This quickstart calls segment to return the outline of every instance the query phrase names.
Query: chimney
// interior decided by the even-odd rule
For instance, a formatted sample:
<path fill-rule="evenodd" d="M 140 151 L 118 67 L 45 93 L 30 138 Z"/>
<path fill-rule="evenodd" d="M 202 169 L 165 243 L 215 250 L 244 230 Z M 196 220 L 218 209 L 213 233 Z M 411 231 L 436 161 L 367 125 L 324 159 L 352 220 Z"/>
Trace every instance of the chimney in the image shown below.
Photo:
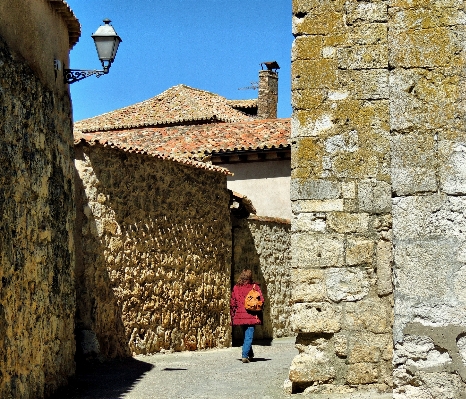
<path fill-rule="evenodd" d="M 277 118 L 278 88 L 278 74 L 277 70 L 280 68 L 275 60 L 271 62 L 265 62 L 261 63 L 262 70 L 259 71 L 258 107 L 257 116 L 260 119 L 273 119 Z M 264 65 L 268 69 L 263 69 Z"/>

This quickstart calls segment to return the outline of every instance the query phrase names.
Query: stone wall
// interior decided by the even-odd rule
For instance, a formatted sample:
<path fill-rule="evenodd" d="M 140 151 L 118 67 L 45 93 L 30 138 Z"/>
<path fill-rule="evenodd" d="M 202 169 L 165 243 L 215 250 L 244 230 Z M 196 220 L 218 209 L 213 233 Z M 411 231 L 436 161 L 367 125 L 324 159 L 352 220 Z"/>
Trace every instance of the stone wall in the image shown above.
<path fill-rule="evenodd" d="M 99 354 L 107 358 L 172 350 L 178 351 L 230 346 L 231 338 L 229 319 L 230 272 L 231 268 L 231 228 L 226 173 L 215 172 L 151 156 L 93 145 L 81 144 L 76 147 L 78 207 L 77 269 L 79 351 L 81 355 Z"/>
<path fill-rule="evenodd" d="M 256 328 L 255 339 L 270 339 L 294 335 L 290 327 L 291 304 L 291 291 L 290 270 L 291 264 L 290 241 L 290 220 L 264 217 L 251 216 L 247 219 L 236 220 L 233 229 L 233 285 L 243 269 L 252 269 L 255 281 L 259 282 L 266 299 L 264 311 L 264 324 Z M 242 340 L 241 330 L 234 329 L 233 339 Z"/>
<path fill-rule="evenodd" d="M 392 336 L 393 306 L 391 272 L 392 262 L 390 149 L 387 34 L 387 2 L 343 2 L 294 0 L 293 5 L 293 32 L 295 36 L 292 53 L 292 98 L 294 110 L 292 121 L 292 172 L 291 197 L 294 216 L 292 220 L 292 265 L 293 305 L 292 326 L 298 334 L 297 347 L 299 352 L 289 369 L 294 391 L 306 389 L 310 393 L 350 393 L 358 389 L 388 391 L 392 388 Z"/>
<path fill-rule="evenodd" d="M 394 366 L 395 398 L 466 398 L 466 259 L 465 254 L 466 226 L 466 135 L 464 98 L 465 38 L 464 2 L 448 1 L 441 4 L 431 1 L 423 1 L 415 6 L 406 1 L 396 1 L 389 7 L 390 77 L 389 83 L 392 144 L 392 171 L 395 293 L 395 314 L 394 337 L 395 347 Z"/>
<path fill-rule="evenodd" d="M 28 46 L 28 37 L 34 37 L 50 49 L 59 42 L 55 50 L 67 58 L 69 40 L 66 26 L 59 16 L 53 12 L 48 2 L 41 1 L 33 2 L 38 14 L 23 16 L 29 23 L 21 26 L 21 33 L 15 36 L 18 10 L 24 11 L 25 2 L 18 0 L 10 8 L 4 1 L 0 6 L 0 232 L 0 398 L 43 398 L 65 383 L 68 377 L 74 373 L 74 354 L 75 350 L 74 329 L 75 300 L 74 281 L 74 183 L 70 95 L 62 80 L 46 79 L 54 76 L 53 58 L 46 64 L 30 65 L 28 59 L 23 58 L 21 51 Z M 37 28 L 47 22 L 47 33 Z M 54 42 L 46 42 L 49 35 L 54 35 Z M 39 43 L 36 51 L 43 49 Z"/>
<path fill-rule="evenodd" d="M 293 327 L 298 331 L 298 347 L 301 351 L 290 368 L 290 378 L 298 390 L 312 384 L 308 392 L 350 392 L 359 389 L 389 390 L 393 384 L 395 398 L 465 398 L 466 369 L 464 290 L 466 286 L 464 246 L 465 195 L 466 191 L 464 93 L 464 4 L 456 1 L 326 1 L 294 0 L 293 5 L 293 29 L 295 36 L 292 54 L 293 115 L 292 184 L 291 194 L 295 216 L 292 222 L 293 281 L 300 284 L 294 299 Z M 390 366 L 394 343 L 393 374 Z M 394 283 L 394 296 L 392 300 L 392 276 Z"/>

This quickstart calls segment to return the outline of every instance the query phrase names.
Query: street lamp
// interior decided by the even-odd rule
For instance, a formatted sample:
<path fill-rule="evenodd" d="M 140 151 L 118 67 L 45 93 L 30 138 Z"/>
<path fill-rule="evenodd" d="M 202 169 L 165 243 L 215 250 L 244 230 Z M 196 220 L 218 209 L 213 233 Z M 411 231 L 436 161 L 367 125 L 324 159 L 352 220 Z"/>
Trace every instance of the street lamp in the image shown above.
<path fill-rule="evenodd" d="M 84 70 L 64 69 L 64 75 L 65 83 L 71 84 L 93 75 L 99 77 L 105 74 L 108 74 L 110 67 L 114 60 L 118 49 L 118 47 L 122 40 L 117 34 L 114 29 L 110 24 L 111 20 L 107 19 L 102 20 L 106 25 L 101 25 L 94 34 L 91 35 L 94 41 L 98 55 L 98 57 L 102 64 L 103 70 Z"/>

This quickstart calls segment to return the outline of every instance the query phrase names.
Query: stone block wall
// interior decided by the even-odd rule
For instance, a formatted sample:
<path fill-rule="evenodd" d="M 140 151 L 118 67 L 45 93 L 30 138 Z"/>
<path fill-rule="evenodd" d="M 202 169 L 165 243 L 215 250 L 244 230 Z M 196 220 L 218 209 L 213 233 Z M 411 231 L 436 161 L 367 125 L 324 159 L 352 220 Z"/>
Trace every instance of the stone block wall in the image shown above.
<path fill-rule="evenodd" d="M 252 269 L 254 280 L 259 283 L 266 299 L 264 311 L 264 324 L 256 328 L 255 339 L 270 339 L 295 335 L 291 329 L 290 321 L 291 311 L 291 282 L 290 275 L 291 263 L 290 240 L 290 221 L 285 219 L 251 216 L 247 219 L 235 220 L 233 228 L 233 265 L 232 284 L 235 283 L 243 269 Z M 241 330 L 234 329 L 233 338 L 239 341 L 243 340 Z"/>
<path fill-rule="evenodd" d="M 307 390 L 315 393 L 350 392 L 357 388 L 385 390 L 392 387 L 395 398 L 465 398 L 466 369 L 464 291 L 466 285 L 464 248 L 465 192 L 464 38 L 464 4 L 460 1 L 328 1 L 294 0 L 293 5 L 293 30 L 295 37 L 292 53 L 293 118 L 292 181 L 293 220 L 292 249 L 294 281 L 302 282 L 302 293 L 294 296 L 293 326 L 298 332 L 298 347 L 301 352 L 291 365 L 290 378 L 299 388 L 314 384 Z M 390 366 L 393 346 L 393 374 Z"/>
<path fill-rule="evenodd" d="M 231 227 L 226 175 L 151 156 L 95 145 L 80 144 L 76 146 L 76 158 L 78 205 L 77 254 L 77 288 L 78 306 L 77 327 L 80 338 L 78 349 L 81 355 L 99 354 L 107 358 L 172 350 L 178 351 L 230 346 L 231 330 L 229 323 L 229 308 L 231 257 Z"/>
<path fill-rule="evenodd" d="M 74 356 L 75 351 L 74 328 L 75 301 L 74 280 L 74 183 L 71 108 L 68 90 L 61 79 L 54 81 L 53 58 L 48 63 L 31 65 L 20 53 L 29 45 L 28 36 L 44 44 L 50 52 L 55 51 L 67 58 L 69 46 L 68 32 L 60 16 L 54 14 L 48 2 L 24 2 L 20 0 L 10 7 L 2 1 L 0 15 L 0 398 L 27 398 L 36 399 L 48 396 L 59 386 L 64 384 L 75 369 Z M 30 23 L 21 26 L 21 32 L 15 36 L 17 11 L 24 11 L 25 3 L 33 3 L 39 14 L 22 16 Z M 47 32 L 35 28 L 47 24 Z M 41 52 L 40 46 L 33 51 Z"/>
<path fill-rule="evenodd" d="M 395 398 L 466 398 L 466 295 L 466 260 L 465 256 L 466 226 L 466 137 L 464 92 L 465 43 L 465 11 L 463 2 L 447 1 L 440 3 L 429 1 L 415 2 L 396 1 L 390 3 L 389 40 L 390 44 L 389 61 L 392 68 L 389 80 L 391 124 L 395 299 L 395 314 L 394 337 L 395 348 L 394 365 Z"/>
<path fill-rule="evenodd" d="M 292 327 L 298 333 L 297 346 L 299 352 L 289 369 L 294 392 L 304 390 L 314 394 L 351 393 L 358 389 L 388 391 L 392 389 L 392 325 L 393 321 L 392 272 L 392 238 L 390 152 L 390 115 L 388 81 L 388 22 L 387 1 L 318 1 L 294 0 L 293 5 L 293 32 L 295 36 L 292 52 L 292 100 L 294 110 L 292 120 L 292 172 L 291 197 L 294 216 L 292 220 L 292 270 L 293 302 Z"/>

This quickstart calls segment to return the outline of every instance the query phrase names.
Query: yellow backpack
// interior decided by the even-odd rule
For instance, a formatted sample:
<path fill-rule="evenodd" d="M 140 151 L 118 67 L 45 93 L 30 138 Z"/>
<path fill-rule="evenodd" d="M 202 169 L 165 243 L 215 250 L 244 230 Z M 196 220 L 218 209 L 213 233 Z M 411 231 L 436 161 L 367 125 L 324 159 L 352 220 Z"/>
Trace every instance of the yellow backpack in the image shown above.
<path fill-rule="evenodd" d="M 246 296 L 245 299 L 245 309 L 251 311 L 261 311 L 263 308 L 263 301 L 260 300 L 260 293 L 255 289 L 255 285 L 254 283 L 253 287 Z"/>

